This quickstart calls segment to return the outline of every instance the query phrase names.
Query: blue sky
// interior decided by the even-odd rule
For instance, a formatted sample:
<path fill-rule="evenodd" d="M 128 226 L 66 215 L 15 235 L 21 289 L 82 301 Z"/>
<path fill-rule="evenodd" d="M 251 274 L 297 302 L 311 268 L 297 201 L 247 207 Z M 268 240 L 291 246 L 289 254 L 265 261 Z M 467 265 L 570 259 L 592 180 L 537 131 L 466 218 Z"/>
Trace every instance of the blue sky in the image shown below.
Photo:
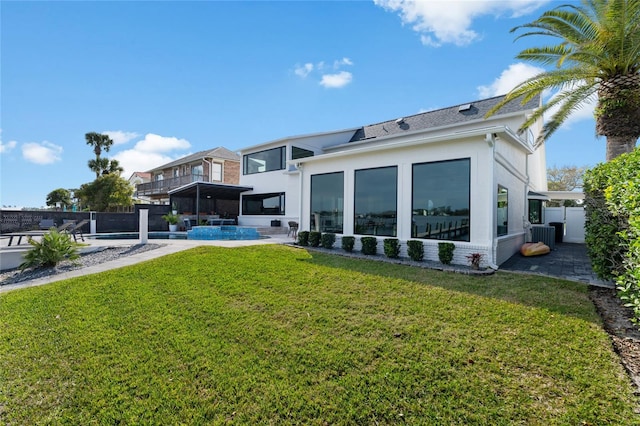
<path fill-rule="evenodd" d="M 118 159 L 125 168 L 124 178 L 196 151 L 222 146 L 234 150 L 293 135 L 350 128 L 506 93 L 514 84 L 536 72 L 534 66 L 516 61 L 514 56 L 534 40 L 515 41 L 510 28 L 534 20 L 543 11 L 560 3 L 545 1 L 425 1 L 414 3 L 399 0 L 379 1 L 289 2 L 177 2 L 1 1 L 0 206 L 44 207 L 47 193 L 57 188 L 75 188 L 96 178 L 86 164 L 94 156 L 83 135 L 91 131 L 110 134 L 115 143 L 107 157 Z M 605 138 L 596 138 L 591 110 L 584 110 L 547 141 L 547 165 L 591 166 L 605 160 Z"/>

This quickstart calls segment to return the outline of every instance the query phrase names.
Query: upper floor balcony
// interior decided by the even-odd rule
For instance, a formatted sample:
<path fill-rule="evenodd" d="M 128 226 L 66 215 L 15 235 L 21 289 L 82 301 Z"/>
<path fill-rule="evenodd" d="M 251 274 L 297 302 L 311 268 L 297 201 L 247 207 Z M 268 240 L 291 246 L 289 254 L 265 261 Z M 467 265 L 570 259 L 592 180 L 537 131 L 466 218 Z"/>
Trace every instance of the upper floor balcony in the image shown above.
<path fill-rule="evenodd" d="M 209 176 L 205 175 L 186 175 L 177 177 L 159 180 L 140 184 L 136 186 L 136 196 L 156 196 L 166 194 L 171 190 L 175 189 L 193 182 L 209 182 Z"/>

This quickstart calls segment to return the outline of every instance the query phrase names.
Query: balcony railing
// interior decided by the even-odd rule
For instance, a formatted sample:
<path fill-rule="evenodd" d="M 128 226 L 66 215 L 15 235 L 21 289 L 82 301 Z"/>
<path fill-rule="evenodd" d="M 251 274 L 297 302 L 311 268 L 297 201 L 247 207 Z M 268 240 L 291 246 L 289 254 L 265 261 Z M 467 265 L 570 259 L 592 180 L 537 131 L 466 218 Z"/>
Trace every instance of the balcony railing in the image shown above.
<path fill-rule="evenodd" d="M 208 176 L 204 175 L 186 175 L 178 177 L 160 180 L 137 185 L 136 190 L 138 196 L 149 196 L 165 194 L 172 190 L 193 182 L 208 182 Z"/>

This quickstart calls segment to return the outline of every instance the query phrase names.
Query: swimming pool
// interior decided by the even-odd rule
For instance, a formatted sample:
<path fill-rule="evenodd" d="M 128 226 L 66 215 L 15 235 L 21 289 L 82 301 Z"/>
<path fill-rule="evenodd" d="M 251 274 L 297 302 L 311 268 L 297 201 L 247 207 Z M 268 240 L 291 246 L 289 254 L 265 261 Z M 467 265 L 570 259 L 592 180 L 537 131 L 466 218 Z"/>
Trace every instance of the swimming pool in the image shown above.
<path fill-rule="evenodd" d="M 185 240 L 253 240 L 269 238 L 268 236 L 261 236 L 257 229 L 252 227 L 230 226 L 197 226 L 186 232 L 148 232 L 148 239 L 153 240 L 170 240 L 172 239 Z M 101 240 L 136 240 L 140 239 L 139 232 L 121 232 L 117 233 L 105 233 L 85 235 L 86 238 Z"/>
<path fill-rule="evenodd" d="M 140 239 L 139 232 L 121 232 L 119 233 L 105 233 L 97 234 L 85 235 L 85 238 L 100 240 L 135 240 Z M 160 240 L 175 239 L 186 240 L 187 236 L 186 232 L 148 232 L 148 239 L 155 239 L 153 240 L 162 239 Z"/>

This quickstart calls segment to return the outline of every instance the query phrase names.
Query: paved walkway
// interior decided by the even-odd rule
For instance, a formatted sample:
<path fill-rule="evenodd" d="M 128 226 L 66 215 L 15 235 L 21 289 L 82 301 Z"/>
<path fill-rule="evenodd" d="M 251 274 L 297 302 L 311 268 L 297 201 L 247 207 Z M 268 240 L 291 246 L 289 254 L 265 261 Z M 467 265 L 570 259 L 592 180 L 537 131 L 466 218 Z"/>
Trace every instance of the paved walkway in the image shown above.
<path fill-rule="evenodd" d="M 540 256 L 525 257 L 518 252 L 500 266 L 500 270 L 506 271 L 555 277 L 585 283 L 592 285 L 611 288 L 615 287 L 613 283 L 599 279 L 594 272 L 584 244 L 562 243 L 556 243 L 556 249 L 546 255 Z"/>

